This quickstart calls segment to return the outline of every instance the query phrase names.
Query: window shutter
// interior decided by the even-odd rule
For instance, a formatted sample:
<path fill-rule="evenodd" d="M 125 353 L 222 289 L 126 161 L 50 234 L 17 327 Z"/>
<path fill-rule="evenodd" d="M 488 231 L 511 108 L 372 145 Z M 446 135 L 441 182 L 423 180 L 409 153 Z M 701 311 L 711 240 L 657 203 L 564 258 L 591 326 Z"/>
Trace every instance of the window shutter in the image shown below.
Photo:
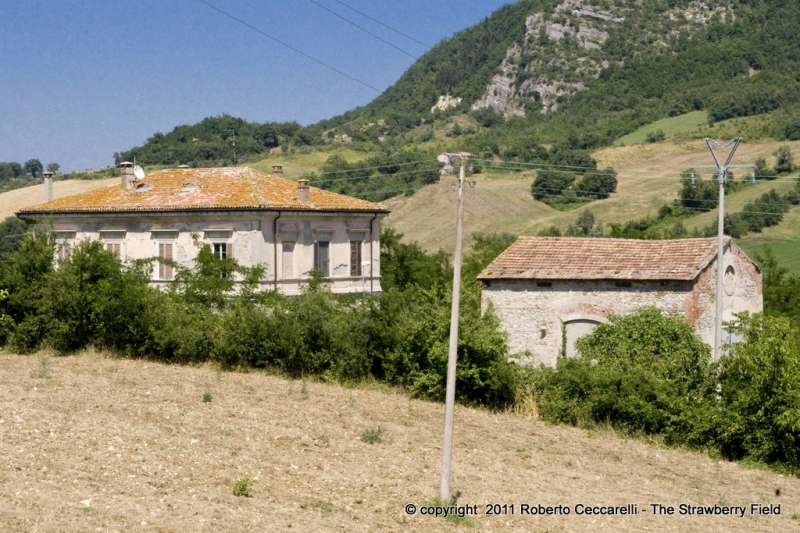
<path fill-rule="evenodd" d="M 233 247 L 232 243 L 227 243 L 226 246 L 226 257 L 231 258 L 233 258 Z"/>

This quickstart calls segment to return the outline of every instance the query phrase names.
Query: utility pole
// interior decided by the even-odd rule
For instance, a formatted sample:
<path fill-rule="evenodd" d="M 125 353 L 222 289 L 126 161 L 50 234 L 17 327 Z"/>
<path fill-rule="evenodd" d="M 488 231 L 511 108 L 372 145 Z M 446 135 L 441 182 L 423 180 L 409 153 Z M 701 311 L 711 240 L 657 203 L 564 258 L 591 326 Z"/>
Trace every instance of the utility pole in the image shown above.
<path fill-rule="evenodd" d="M 462 233 L 464 189 L 467 167 L 467 159 L 471 154 L 464 152 L 453 154 L 441 154 L 438 158 L 439 162 L 451 163 L 457 160 L 461 162 L 458 191 L 456 242 L 452 296 L 451 318 L 446 386 L 445 418 L 440 477 L 440 497 L 443 503 L 450 502 L 450 487 L 455 395 L 460 297 L 462 249 Z"/>
<path fill-rule="evenodd" d="M 715 165 L 692 166 L 691 169 L 716 169 L 718 176 L 719 192 L 717 262 L 716 307 L 715 339 L 713 353 L 715 362 L 721 357 L 723 301 L 724 295 L 724 274 L 725 270 L 724 259 L 724 187 L 728 169 L 735 168 L 753 168 L 755 165 L 731 165 L 730 163 L 742 139 L 740 136 L 723 145 L 711 138 L 704 138 L 715 162 Z M 724 164 L 721 163 L 711 144 L 718 146 L 723 152 L 728 146 L 733 146 Z"/>

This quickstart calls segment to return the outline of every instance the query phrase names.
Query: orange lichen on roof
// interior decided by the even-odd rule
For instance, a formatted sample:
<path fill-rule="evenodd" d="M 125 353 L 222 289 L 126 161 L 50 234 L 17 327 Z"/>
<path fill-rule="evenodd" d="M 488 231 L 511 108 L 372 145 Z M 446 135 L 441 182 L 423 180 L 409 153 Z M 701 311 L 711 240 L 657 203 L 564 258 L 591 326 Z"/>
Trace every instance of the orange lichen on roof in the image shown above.
<path fill-rule="evenodd" d="M 178 211 L 277 209 L 323 211 L 360 211 L 389 212 L 385 206 L 312 187 L 309 190 L 309 203 L 304 203 L 298 198 L 296 182 L 260 172 L 244 167 L 224 168 L 173 169 L 153 172 L 140 181 L 134 181 L 134 188 L 128 189 L 122 184 L 98 189 L 85 193 L 61 198 L 42 204 L 22 209 L 19 214 L 74 212 Z"/>
<path fill-rule="evenodd" d="M 499 256 L 477 277 L 482 280 L 505 279 L 589 280 L 694 280 L 716 257 L 718 241 L 714 238 L 704 238 L 669 240 L 641 240 L 598 238 L 521 237 Z M 726 236 L 726 248 L 731 241 Z"/>

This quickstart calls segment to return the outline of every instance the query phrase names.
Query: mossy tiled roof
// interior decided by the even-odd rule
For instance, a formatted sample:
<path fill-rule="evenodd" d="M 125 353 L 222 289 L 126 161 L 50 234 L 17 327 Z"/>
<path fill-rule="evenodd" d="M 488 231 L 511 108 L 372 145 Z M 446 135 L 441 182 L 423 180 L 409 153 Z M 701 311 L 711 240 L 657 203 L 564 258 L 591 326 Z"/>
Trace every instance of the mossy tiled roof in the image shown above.
<path fill-rule="evenodd" d="M 525 237 L 521 237 L 499 256 L 477 277 L 482 280 L 512 279 L 569 280 L 694 280 L 710 263 L 717 256 L 717 238 L 702 238 L 667 240 L 642 240 L 598 238 Z M 730 242 L 730 238 L 726 237 L 726 247 Z"/>
<path fill-rule="evenodd" d="M 389 212 L 385 206 L 312 187 L 309 190 L 309 203 L 303 203 L 298 197 L 298 187 L 296 182 L 260 172 L 244 167 L 172 169 L 153 172 L 140 181 L 135 181 L 132 190 L 121 184 L 102 188 L 76 195 L 61 198 L 38 205 L 22 209 L 19 214 L 87 212 L 176 211 L 279 209 L 284 210 Z"/>

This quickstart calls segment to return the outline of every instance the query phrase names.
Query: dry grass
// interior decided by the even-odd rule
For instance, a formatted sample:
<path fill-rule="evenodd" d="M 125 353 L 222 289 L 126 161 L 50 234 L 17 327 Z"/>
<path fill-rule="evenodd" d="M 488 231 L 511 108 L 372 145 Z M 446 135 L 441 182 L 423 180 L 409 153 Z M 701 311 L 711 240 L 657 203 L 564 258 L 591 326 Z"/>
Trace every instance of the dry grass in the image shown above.
<path fill-rule="evenodd" d="M 44 184 L 17 189 L 0 194 L 0 221 L 8 217 L 23 208 L 44 203 Z M 55 181 L 53 185 L 53 195 L 54 199 L 90 191 L 99 188 L 119 183 L 120 178 L 116 177 L 99 180 L 73 180 Z"/>
<path fill-rule="evenodd" d="M 453 531 L 463 527 L 434 518 L 404 515 L 403 505 L 431 500 L 437 493 L 443 406 L 410 399 L 406 395 L 373 387 L 350 389 L 309 382 L 302 393 L 302 383 L 257 373 L 220 373 L 211 367 L 195 368 L 107 358 L 100 354 L 49 358 L 47 377 L 37 377 L 42 365 L 39 357 L 1 354 L 0 368 L 0 529 L 7 531 Z M 458 407 L 456 413 L 453 489 L 461 492 L 461 504 L 512 503 L 577 504 L 721 503 L 741 505 L 757 502 L 782 503 L 781 517 L 655 517 L 648 513 L 633 517 L 477 517 L 478 526 L 484 531 L 789 531 L 799 527 L 792 515 L 800 510 L 800 480 L 713 460 L 700 454 L 670 450 L 618 437 L 611 433 L 549 426 L 522 414 L 498 414 Z M 362 443 L 361 432 L 377 425 L 386 429 L 381 443 Z M 255 481 L 249 498 L 233 496 L 233 484 L 245 478 Z M 205 389 L 213 392 L 213 402 L 202 402 Z"/>

